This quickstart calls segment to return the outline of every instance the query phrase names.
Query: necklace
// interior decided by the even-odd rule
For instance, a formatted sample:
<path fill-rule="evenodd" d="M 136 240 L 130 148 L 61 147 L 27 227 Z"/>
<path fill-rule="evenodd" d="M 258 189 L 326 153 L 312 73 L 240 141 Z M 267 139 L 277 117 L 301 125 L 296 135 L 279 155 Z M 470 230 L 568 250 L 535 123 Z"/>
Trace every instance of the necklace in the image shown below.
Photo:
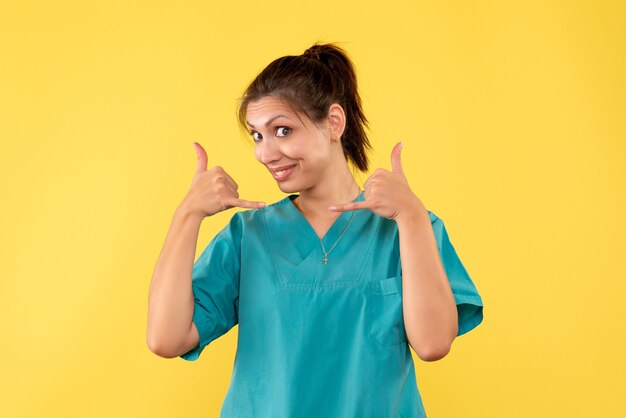
<path fill-rule="evenodd" d="M 354 214 L 354 209 L 351 213 L 350 219 L 348 223 L 344 229 L 339 237 L 329 251 L 326 251 L 326 250 L 323 243 L 321 238 L 318 237 L 323 250 L 324 256 L 322 260 L 324 263 L 324 265 L 327 265 L 329 260 L 328 256 L 331 251 L 332 251 L 343 236 L 346 231 L 350 225 L 352 221 Z M 356 199 L 353 200 L 353 202 L 358 201 L 359 197 L 360 199 L 361 190 L 359 190 L 359 194 Z M 299 207 L 297 205 L 297 209 L 301 211 Z M 297 197 L 300 198 L 300 196 Z"/>

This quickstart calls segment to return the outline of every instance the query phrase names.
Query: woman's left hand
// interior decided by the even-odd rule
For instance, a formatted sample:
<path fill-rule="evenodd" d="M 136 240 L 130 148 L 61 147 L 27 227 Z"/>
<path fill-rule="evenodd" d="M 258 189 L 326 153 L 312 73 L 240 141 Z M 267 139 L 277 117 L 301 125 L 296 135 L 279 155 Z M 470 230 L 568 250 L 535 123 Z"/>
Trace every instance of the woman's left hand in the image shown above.
<path fill-rule="evenodd" d="M 420 200 L 411 190 L 402 168 L 401 157 L 402 142 L 398 142 L 394 147 L 391 153 L 391 171 L 381 168 L 377 168 L 364 184 L 364 201 L 346 203 L 330 206 L 328 210 L 337 211 L 345 211 L 363 209 L 368 209 L 380 216 L 397 221 L 402 217 L 410 217 L 420 213 L 428 218 L 427 210 Z"/>

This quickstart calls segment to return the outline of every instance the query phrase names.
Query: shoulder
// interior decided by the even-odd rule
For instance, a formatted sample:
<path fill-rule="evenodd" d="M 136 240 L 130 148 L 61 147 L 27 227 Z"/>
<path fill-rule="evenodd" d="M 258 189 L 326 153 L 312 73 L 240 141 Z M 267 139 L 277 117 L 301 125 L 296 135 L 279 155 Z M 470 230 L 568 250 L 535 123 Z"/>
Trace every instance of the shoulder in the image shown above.
<path fill-rule="evenodd" d="M 429 215 L 431 223 L 432 224 L 434 223 L 438 220 L 442 222 L 440 218 L 434 213 L 430 210 L 427 209 L 427 211 Z"/>
<path fill-rule="evenodd" d="M 434 213 L 432 211 L 428 210 L 429 215 L 431 224 L 431 226 L 436 237 L 439 239 L 445 231 L 445 225 L 443 219 L 442 219 Z"/>

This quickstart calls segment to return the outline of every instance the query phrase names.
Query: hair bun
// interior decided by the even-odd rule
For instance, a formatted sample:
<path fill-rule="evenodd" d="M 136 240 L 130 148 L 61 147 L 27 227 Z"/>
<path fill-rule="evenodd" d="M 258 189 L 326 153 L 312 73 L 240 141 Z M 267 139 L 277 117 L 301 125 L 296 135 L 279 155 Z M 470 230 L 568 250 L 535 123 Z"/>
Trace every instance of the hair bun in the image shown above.
<path fill-rule="evenodd" d="M 320 57 L 321 49 L 319 45 L 314 45 L 306 50 L 302 55 L 307 56 L 320 60 Z"/>

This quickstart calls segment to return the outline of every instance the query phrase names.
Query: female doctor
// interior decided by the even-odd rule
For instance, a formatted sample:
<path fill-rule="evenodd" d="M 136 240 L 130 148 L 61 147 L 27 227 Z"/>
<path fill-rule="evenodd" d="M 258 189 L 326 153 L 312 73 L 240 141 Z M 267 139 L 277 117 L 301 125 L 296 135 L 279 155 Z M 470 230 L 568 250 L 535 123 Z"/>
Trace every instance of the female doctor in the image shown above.
<path fill-rule="evenodd" d="M 201 144 L 194 143 L 198 158 L 197 169 L 189 191 L 177 209 L 156 266 L 150 287 L 147 341 L 150 350 L 161 357 L 196 360 L 206 346 L 238 324 L 238 343 L 231 382 L 221 409 L 221 417 L 304 418 L 414 418 L 427 416 L 417 385 L 410 346 L 422 361 L 441 360 L 450 350 L 454 339 L 476 327 L 483 319 L 483 301 L 449 239 L 443 221 L 427 209 L 411 188 L 403 171 L 400 142 L 391 150 L 391 171 L 378 167 L 360 188 L 347 163 L 364 172 L 369 168 L 366 150 L 371 147 L 364 129 L 368 124 L 361 107 L 354 68 L 345 51 L 334 44 L 315 44 L 299 56 L 285 56 L 272 61 L 254 80 L 242 95 L 238 113 L 239 123 L 252 136 L 255 156 L 288 196 L 271 204 L 239 198 L 237 183 L 218 165 L 208 168 L 208 157 Z M 234 214 L 226 226 L 214 237 L 194 263 L 199 227 L 204 218 L 233 207 L 247 208 Z"/>

